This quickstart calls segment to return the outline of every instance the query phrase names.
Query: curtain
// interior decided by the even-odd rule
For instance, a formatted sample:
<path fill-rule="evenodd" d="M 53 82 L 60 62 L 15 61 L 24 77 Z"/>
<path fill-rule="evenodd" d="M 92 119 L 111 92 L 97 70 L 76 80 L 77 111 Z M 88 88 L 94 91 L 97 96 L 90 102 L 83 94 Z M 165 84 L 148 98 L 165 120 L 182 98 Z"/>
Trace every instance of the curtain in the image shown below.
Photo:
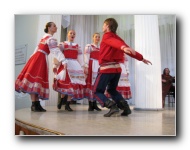
<path fill-rule="evenodd" d="M 170 75 L 175 76 L 176 74 L 176 19 L 175 15 L 160 15 L 159 18 L 159 29 L 160 39 L 161 57 L 161 63 L 162 73 L 165 67 L 170 69 Z"/>
<path fill-rule="evenodd" d="M 67 29 L 67 31 L 71 29 L 74 29 L 76 33 L 75 42 L 79 44 L 81 47 L 83 51 L 84 49 L 86 44 L 92 43 L 92 37 L 94 33 L 94 32 L 98 32 L 96 31 L 95 22 L 95 16 L 93 15 L 71 15 L 70 18 L 70 24 Z"/>

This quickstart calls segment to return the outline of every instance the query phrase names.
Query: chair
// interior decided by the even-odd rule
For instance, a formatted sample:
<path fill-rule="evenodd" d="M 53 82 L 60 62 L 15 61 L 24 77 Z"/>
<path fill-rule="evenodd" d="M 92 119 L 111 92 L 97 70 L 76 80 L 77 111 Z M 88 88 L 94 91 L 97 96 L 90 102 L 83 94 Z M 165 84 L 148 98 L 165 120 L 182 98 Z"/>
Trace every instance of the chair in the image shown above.
<path fill-rule="evenodd" d="M 175 103 L 175 99 L 173 95 L 174 95 L 174 92 L 173 91 L 169 91 L 167 95 L 166 96 L 168 99 L 168 105 L 169 107 L 171 103 L 172 105 L 172 107 Z"/>

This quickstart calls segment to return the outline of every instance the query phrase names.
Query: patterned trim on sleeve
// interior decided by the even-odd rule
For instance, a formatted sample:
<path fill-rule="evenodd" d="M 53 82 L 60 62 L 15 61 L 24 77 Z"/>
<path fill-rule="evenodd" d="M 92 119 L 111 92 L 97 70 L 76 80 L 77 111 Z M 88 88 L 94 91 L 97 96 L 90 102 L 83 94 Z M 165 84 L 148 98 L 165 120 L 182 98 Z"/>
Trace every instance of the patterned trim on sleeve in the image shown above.
<path fill-rule="evenodd" d="M 50 49 L 58 47 L 57 44 L 58 44 L 56 39 L 52 38 L 50 38 L 48 44 Z"/>

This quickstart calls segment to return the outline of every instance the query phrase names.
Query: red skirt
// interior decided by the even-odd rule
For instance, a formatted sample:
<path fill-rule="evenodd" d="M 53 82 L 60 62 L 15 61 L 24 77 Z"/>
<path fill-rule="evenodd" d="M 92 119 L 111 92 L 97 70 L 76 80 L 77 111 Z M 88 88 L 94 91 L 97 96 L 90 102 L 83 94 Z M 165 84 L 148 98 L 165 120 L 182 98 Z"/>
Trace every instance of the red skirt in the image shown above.
<path fill-rule="evenodd" d="M 56 85 L 57 83 L 56 88 L 57 89 L 53 89 L 56 91 L 60 93 L 65 95 L 69 95 L 72 96 L 72 100 L 80 100 L 84 98 L 84 85 L 80 84 L 75 84 L 71 82 L 67 69 L 66 68 L 66 73 L 65 80 L 57 80 Z M 59 68 L 59 70 L 65 69 L 64 68 L 62 64 L 61 65 Z M 52 86 L 55 87 L 55 85 Z"/>
<path fill-rule="evenodd" d="M 22 92 L 32 94 L 37 94 L 39 98 L 43 100 L 47 100 L 49 97 L 49 89 L 48 72 L 48 68 L 46 60 L 46 56 L 44 53 L 40 52 L 36 52 L 35 54 L 31 56 L 31 57 L 26 64 L 21 72 L 18 76 L 15 83 L 15 91 L 20 92 Z"/>

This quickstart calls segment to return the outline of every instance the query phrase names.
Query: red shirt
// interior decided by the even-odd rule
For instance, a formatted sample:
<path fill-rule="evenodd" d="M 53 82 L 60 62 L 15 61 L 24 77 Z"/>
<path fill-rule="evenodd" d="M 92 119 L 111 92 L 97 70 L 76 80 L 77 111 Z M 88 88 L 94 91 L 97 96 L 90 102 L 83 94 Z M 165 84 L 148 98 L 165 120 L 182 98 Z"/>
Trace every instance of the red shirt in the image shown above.
<path fill-rule="evenodd" d="M 123 55 L 124 51 L 122 49 L 121 51 L 121 46 L 124 46 L 129 47 L 119 36 L 112 32 L 108 32 L 104 33 L 102 40 L 100 44 L 100 48 L 99 61 L 100 66 L 109 63 L 120 63 L 124 61 L 124 59 Z M 108 69 L 100 70 L 100 72 L 105 73 L 119 73 L 121 72 L 121 68 L 119 66 L 118 68 L 116 67 L 111 68 L 109 67 Z M 134 56 L 130 55 L 130 56 L 139 60 L 142 60 L 143 58 L 143 57 L 139 52 L 137 56 Z"/>
<path fill-rule="evenodd" d="M 128 45 L 126 44 L 125 43 L 121 38 L 112 32 L 106 32 L 103 36 L 102 40 L 100 44 L 100 48 L 99 63 L 100 65 L 104 63 L 113 62 L 118 62 L 118 63 L 123 61 L 124 57 L 123 59 L 123 51 L 121 50 L 121 46 L 126 45 L 128 48 Z"/>

